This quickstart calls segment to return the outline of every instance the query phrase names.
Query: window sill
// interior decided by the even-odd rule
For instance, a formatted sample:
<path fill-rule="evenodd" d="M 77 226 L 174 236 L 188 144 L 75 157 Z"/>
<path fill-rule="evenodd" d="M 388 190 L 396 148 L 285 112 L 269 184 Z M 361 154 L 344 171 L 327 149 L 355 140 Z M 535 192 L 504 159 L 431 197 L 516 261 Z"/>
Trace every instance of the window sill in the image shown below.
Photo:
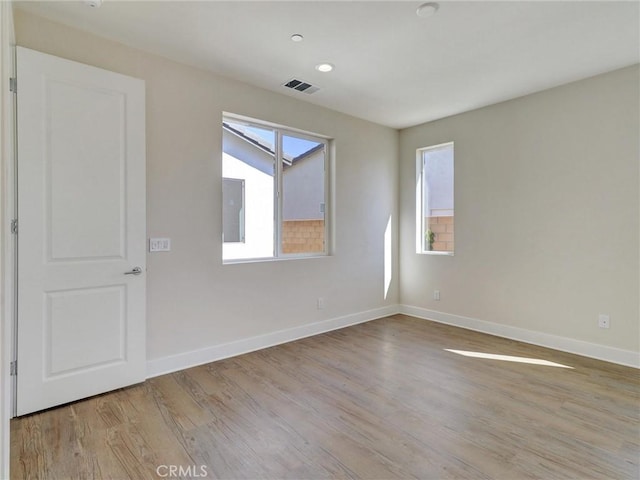
<path fill-rule="evenodd" d="M 225 265 L 243 264 L 254 263 L 265 263 L 286 261 L 299 260 L 305 260 L 327 258 L 332 256 L 328 254 L 309 254 L 309 255 L 277 257 L 253 258 L 241 259 L 237 259 L 223 260 L 222 264 Z"/>
<path fill-rule="evenodd" d="M 454 252 L 434 251 L 424 251 L 420 252 L 417 252 L 418 255 L 424 255 L 443 256 L 454 256 Z"/>

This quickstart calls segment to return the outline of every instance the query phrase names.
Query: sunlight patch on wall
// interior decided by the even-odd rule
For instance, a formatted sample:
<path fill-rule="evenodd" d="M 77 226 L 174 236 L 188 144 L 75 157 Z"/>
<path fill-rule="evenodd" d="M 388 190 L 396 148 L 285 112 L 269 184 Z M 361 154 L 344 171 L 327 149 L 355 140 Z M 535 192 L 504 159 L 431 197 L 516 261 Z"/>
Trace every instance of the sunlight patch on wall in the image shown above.
<path fill-rule="evenodd" d="M 392 263 L 392 218 L 390 215 L 388 221 L 385 231 L 384 236 L 384 299 L 386 300 L 389 290 L 391 284 L 393 264 Z"/>
<path fill-rule="evenodd" d="M 545 360 L 523 357 L 494 354 L 478 352 L 449 349 L 444 349 L 444 350 L 468 357 L 487 359 L 530 364 L 572 369 L 575 367 L 572 367 L 557 363 Z"/>

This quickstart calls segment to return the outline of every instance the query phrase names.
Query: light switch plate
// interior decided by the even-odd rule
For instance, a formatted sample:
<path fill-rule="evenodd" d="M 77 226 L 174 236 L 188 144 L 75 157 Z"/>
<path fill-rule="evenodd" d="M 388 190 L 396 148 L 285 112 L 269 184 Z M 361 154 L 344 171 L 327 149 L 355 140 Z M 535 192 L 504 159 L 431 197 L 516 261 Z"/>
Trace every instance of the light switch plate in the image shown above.
<path fill-rule="evenodd" d="M 171 242 L 170 238 L 149 238 L 149 252 L 156 252 L 171 251 Z"/>

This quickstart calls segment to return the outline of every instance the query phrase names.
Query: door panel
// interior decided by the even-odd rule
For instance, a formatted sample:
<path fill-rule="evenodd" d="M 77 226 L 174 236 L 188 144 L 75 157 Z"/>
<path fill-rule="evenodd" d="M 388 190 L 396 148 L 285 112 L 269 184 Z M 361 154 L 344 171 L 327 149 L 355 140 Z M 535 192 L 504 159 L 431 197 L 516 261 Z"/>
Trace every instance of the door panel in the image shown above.
<path fill-rule="evenodd" d="M 18 100 L 18 344 L 17 413 L 21 415 L 143 381 L 146 373 L 145 330 L 145 273 L 146 269 L 144 81 L 18 47 L 17 52 Z M 141 267 L 141 275 L 124 275 L 135 267 Z"/>
<path fill-rule="evenodd" d="M 63 374 L 93 369 L 109 364 L 122 363 L 126 360 L 124 348 L 126 344 L 125 329 L 126 324 L 125 305 L 125 293 L 123 285 L 108 287 L 50 292 L 46 294 L 46 309 L 44 321 L 45 363 L 48 367 L 44 377 L 45 381 Z"/>
<path fill-rule="evenodd" d="M 95 259 L 99 257 L 124 257 L 124 199 L 126 183 L 125 170 L 126 151 L 123 142 L 126 138 L 125 125 L 125 95 L 121 92 L 110 92 L 84 85 L 70 85 L 57 81 L 47 82 L 44 101 L 55 114 L 47 118 L 47 128 L 50 133 L 45 140 L 45 163 L 48 170 L 46 200 L 49 205 L 50 244 L 51 259 Z M 83 225 L 83 235 L 78 237 L 75 225 Z M 92 105 L 93 109 L 87 109 L 84 105 Z M 83 136 L 74 135 L 83 130 Z"/>

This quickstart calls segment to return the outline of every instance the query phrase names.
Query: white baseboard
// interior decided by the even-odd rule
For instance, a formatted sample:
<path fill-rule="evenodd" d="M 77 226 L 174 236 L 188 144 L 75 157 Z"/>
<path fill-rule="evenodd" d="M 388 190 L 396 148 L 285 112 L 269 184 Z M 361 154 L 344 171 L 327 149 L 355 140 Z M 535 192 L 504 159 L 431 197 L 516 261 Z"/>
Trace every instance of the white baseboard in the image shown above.
<path fill-rule="evenodd" d="M 399 305 L 399 312 L 410 316 L 481 332 L 553 349 L 623 365 L 640 368 L 640 353 L 592 343 L 530 330 L 452 314 L 445 313 L 407 305 Z"/>
<path fill-rule="evenodd" d="M 227 343 L 147 361 L 147 378 L 150 378 L 223 359 L 243 354 L 334 330 L 399 313 L 398 305 L 392 305 L 349 315 L 304 325 Z"/>
<path fill-rule="evenodd" d="M 640 353 L 525 329 L 447 313 L 406 305 L 393 305 L 384 307 L 257 336 L 147 361 L 147 379 L 211 362 L 243 354 L 353 325 L 400 313 L 415 317 L 541 346 L 640 369 Z"/>

